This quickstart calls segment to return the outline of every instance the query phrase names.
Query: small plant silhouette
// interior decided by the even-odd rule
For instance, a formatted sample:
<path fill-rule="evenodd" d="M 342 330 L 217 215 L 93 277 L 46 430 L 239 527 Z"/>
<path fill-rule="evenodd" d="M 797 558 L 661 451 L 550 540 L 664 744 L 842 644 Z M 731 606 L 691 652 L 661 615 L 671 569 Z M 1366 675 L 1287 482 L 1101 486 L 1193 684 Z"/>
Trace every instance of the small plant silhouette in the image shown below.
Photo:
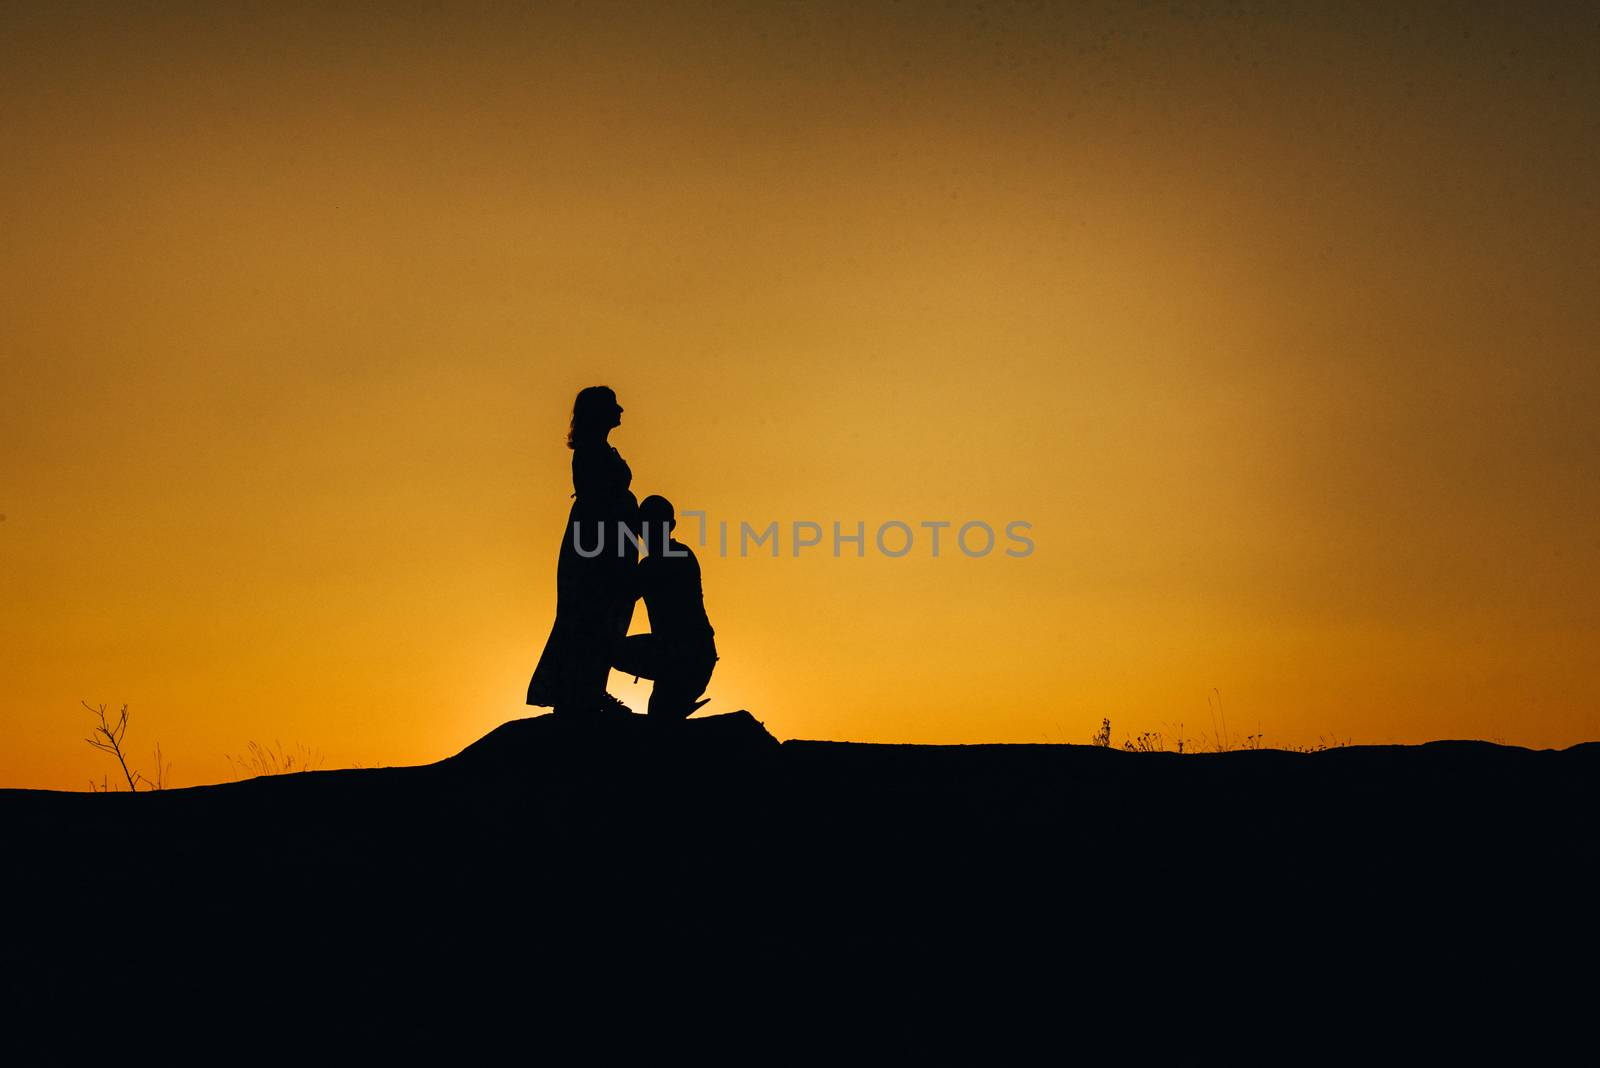
<path fill-rule="evenodd" d="M 1092 736 L 1091 744 L 1096 747 L 1109 748 L 1111 744 L 1111 726 L 1109 718 L 1103 718 L 1101 728 Z"/>
<path fill-rule="evenodd" d="M 123 773 L 130 791 L 137 792 L 141 783 L 151 790 L 163 790 L 171 765 L 165 762 L 159 743 L 155 747 L 154 755 L 156 770 L 154 779 L 148 779 L 138 771 L 129 767 L 123 747 L 123 740 L 127 730 L 129 717 L 127 704 L 123 705 L 114 724 L 109 718 L 106 705 L 92 706 L 81 700 L 83 707 L 96 715 L 98 721 L 86 741 L 93 747 L 114 757 Z M 110 792 L 109 781 L 104 777 L 98 786 L 91 780 L 91 790 L 98 792 Z"/>
<path fill-rule="evenodd" d="M 1352 740 L 1348 737 L 1341 739 L 1335 733 L 1327 736 L 1319 735 L 1317 743 L 1305 745 L 1292 745 L 1287 747 L 1289 751 L 1305 753 L 1321 752 L 1331 749 L 1346 747 L 1352 745 Z"/>
<path fill-rule="evenodd" d="M 1216 748 L 1220 752 L 1228 751 L 1232 746 L 1229 740 L 1227 729 L 1225 713 L 1223 709 L 1220 689 L 1214 686 L 1211 692 L 1206 695 L 1208 706 L 1208 710 L 1212 712 L 1213 737 L 1218 740 Z M 1211 703 L 1211 693 L 1216 693 L 1216 704 L 1213 710 Z M 1220 714 L 1221 720 L 1221 733 L 1217 734 L 1217 718 Z"/>
<path fill-rule="evenodd" d="M 320 752 L 312 750 L 302 744 L 289 751 L 277 740 L 271 746 L 252 741 L 247 744 L 246 754 L 239 756 L 227 756 L 228 760 L 246 774 L 252 777 L 295 773 L 319 769 L 325 759 Z"/>
<path fill-rule="evenodd" d="M 1164 737 L 1160 732 L 1143 732 L 1136 737 L 1125 741 L 1123 747 L 1125 751 L 1142 752 L 1166 752 Z M 1181 752 L 1181 739 L 1179 743 Z"/>

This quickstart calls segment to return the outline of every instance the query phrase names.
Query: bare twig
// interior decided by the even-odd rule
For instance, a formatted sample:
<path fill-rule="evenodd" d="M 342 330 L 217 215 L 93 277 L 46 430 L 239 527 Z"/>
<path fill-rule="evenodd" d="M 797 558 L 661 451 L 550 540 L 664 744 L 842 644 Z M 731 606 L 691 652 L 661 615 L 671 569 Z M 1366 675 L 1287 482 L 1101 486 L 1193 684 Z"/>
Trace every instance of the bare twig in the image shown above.
<path fill-rule="evenodd" d="M 105 705 L 92 706 L 86 701 L 79 701 L 87 710 L 95 714 L 98 720 L 86 741 L 93 747 L 114 757 L 122 770 L 130 790 L 136 792 L 142 782 L 148 789 L 163 790 L 170 774 L 171 764 L 166 762 L 159 743 L 154 748 L 156 770 L 154 780 L 145 778 L 138 770 L 129 768 L 123 745 L 129 718 L 127 704 L 123 705 L 113 724 Z M 104 779 L 97 789 L 91 779 L 91 786 L 98 792 L 109 792 L 109 785 Z"/>
<path fill-rule="evenodd" d="M 171 764 L 164 762 L 161 747 L 157 742 L 154 751 L 154 758 L 156 770 L 155 779 L 152 785 L 153 789 L 158 790 L 164 789 L 167 776 L 171 769 Z"/>
<path fill-rule="evenodd" d="M 126 732 L 128 720 L 128 709 L 126 703 L 122 707 L 117 723 L 113 725 L 108 721 L 106 706 L 102 704 L 96 708 L 81 700 L 86 709 L 97 715 L 99 722 L 86 740 L 92 747 L 110 754 L 118 761 L 131 791 L 137 791 L 137 784 L 142 778 L 135 772 L 130 770 L 122 751 L 121 742 Z"/>

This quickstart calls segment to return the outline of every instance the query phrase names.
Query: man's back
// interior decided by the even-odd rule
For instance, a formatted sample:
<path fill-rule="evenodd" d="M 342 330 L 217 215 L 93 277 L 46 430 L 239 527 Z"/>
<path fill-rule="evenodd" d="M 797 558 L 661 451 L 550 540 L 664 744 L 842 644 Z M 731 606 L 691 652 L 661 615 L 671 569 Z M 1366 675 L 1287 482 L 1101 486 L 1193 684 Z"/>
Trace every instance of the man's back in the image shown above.
<path fill-rule="evenodd" d="M 705 610 L 700 567 L 691 549 L 675 540 L 669 540 L 665 552 L 648 554 L 638 565 L 640 588 L 648 613 L 652 632 L 673 643 L 712 643 L 714 633 Z"/>

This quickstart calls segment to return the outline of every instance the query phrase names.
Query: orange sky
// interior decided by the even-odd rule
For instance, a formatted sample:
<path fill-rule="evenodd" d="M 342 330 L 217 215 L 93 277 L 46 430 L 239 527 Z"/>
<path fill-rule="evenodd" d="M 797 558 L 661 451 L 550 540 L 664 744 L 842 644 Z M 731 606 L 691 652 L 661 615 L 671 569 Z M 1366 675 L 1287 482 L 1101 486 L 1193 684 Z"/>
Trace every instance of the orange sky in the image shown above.
<path fill-rule="evenodd" d="M 555 554 L 571 490 L 564 427 L 577 388 L 607 382 L 628 410 L 613 440 L 634 468 L 635 488 L 736 523 L 931 521 L 1031 522 L 1031 556 L 850 556 L 700 557 L 721 657 L 708 711 L 749 708 L 779 736 L 912 741 L 1086 741 L 1105 716 L 1115 733 L 1210 734 L 1207 692 L 1220 691 L 1233 735 L 1264 731 L 1268 744 L 1478 737 L 1549 747 L 1600 737 L 1600 407 L 1599 22 L 1542 8 L 1281 5 L 1251 17 L 1108 3 L 1046 13 L 998 5 L 634 6 L 394 5 L 318 5 L 4 6 L 0 27 L 0 785 L 79 789 L 111 768 L 85 745 L 82 699 L 130 707 L 136 764 L 160 740 L 179 786 L 235 777 L 227 759 L 255 739 L 320 750 L 328 766 L 429 762 L 514 717 L 553 615 Z M 617 679 L 612 690 L 642 709 L 643 689 Z"/>

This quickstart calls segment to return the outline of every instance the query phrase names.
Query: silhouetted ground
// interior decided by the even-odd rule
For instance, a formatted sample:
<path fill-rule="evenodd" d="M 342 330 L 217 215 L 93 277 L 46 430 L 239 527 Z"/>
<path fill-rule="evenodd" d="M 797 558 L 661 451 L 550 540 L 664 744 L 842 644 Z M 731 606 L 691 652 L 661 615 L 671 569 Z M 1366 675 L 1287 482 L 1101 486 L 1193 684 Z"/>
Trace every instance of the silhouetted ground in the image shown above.
<path fill-rule="evenodd" d="M 0 791 L 14 899 L 3 994 L 24 1013 L 106 996 L 162 1014 L 170 1027 L 212 1013 L 271 1024 L 321 1013 L 394 1041 L 396 1018 L 421 1031 L 462 1010 L 547 1033 L 581 1031 L 598 1051 L 620 1042 L 761 1040 L 767 1053 L 864 1035 L 894 1051 L 987 1032 L 990 1053 L 1003 1036 L 1069 1033 L 1109 1012 L 1232 1032 L 1281 1009 L 1335 1022 L 1417 1012 L 1424 994 L 1450 997 L 1457 1011 L 1570 970 L 1592 977 L 1599 744 L 1539 752 L 1475 742 L 1183 756 L 1049 745 L 899 746 L 775 740 L 740 712 L 661 732 L 642 720 L 586 731 L 546 716 L 506 724 L 457 756 L 427 767 L 306 773 L 141 795 Z"/>

